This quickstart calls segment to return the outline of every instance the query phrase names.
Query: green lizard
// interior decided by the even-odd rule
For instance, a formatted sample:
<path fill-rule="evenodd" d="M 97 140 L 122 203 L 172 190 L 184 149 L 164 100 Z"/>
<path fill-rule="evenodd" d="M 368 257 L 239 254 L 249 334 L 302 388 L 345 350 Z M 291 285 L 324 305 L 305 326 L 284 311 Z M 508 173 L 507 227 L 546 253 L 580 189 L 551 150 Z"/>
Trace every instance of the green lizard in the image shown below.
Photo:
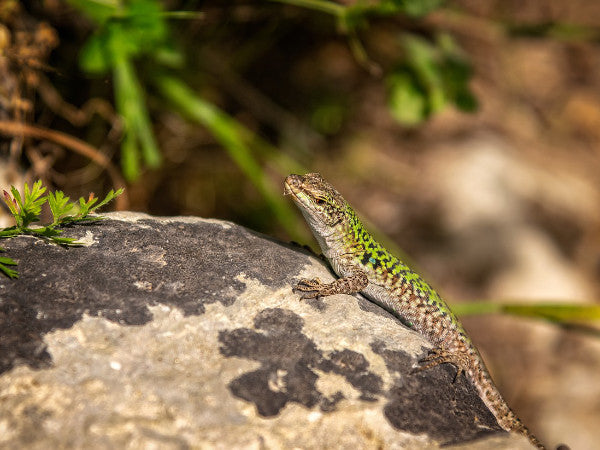
<path fill-rule="evenodd" d="M 443 363 L 451 363 L 457 367 L 457 377 L 463 372 L 477 390 L 482 400 L 494 415 L 502 428 L 522 433 L 539 449 L 545 448 L 512 411 L 494 384 L 482 358 L 459 321 L 439 295 L 416 273 L 377 242 L 363 226 L 352 208 L 336 190 L 317 173 L 310 173 L 303 176 L 293 174 L 286 177 L 284 194 L 290 195 L 300 209 L 331 266 L 340 278 L 331 283 L 322 283 L 319 279 L 301 280 L 295 288 L 303 299 L 340 294 L 351 294 L 360 292 L 372 301 L 400 317 L 411 327 L 427 338 L 435 347 L 422 362 L 421 370 Z"/>

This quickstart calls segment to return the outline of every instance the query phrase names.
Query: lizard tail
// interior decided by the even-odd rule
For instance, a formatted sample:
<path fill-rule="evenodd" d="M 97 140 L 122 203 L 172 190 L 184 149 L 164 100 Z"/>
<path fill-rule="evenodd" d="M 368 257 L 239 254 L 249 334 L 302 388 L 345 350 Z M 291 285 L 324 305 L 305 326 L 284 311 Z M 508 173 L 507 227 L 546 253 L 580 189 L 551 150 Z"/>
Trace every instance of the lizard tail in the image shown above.
<path fill-rule="evenodd" d="M 497 422 L 504 430 L 517 432 L 526 436 L 533 446 L 541 450 L 545 450 L 544 446 L 530 431 L 515 414 L 503 398 L 493 382 L 486 368 L 482 364 L 478 367 L 467 371 L 468 378 L 477 389 L 481 398 L 496 418 Z"/>

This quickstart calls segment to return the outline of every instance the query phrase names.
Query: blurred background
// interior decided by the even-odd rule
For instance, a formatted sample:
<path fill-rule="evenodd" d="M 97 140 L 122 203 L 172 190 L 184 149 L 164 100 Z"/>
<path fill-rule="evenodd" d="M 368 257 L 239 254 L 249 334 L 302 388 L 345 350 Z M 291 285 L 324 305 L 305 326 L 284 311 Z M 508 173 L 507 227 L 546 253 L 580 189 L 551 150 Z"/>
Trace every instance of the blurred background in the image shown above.
<path fill-rule="evenodd" d="M 75 198 L 93 192 L 102 197 L 110 188 L 127 187 L 114 207 L 160 215 L 190 215 L 230 220 L 281 239 L 316 245 L 291 201 L 283 197 L 283 180 L 288 173 L 320 172 L 349 200 L 382 241 L 409 260 L 454 306 L 483 354 L 505 398 L 541 440 L 552 446 L 565 442 L 575 449 L 597 448 L 600 438 L 600 331 L 585 307 L 598 306 L 600 265 L 600 3 L 580 0 L 473 1 L 409 0 L 354 1 L 300 0 L 260 1 L 58 0 L 0 1 L 0 188 L 38 180 Z M 559 315 L 547 315 L 554 303 L 563 305 Z M 1 226 L 12 225 L 5 210 Z"/>

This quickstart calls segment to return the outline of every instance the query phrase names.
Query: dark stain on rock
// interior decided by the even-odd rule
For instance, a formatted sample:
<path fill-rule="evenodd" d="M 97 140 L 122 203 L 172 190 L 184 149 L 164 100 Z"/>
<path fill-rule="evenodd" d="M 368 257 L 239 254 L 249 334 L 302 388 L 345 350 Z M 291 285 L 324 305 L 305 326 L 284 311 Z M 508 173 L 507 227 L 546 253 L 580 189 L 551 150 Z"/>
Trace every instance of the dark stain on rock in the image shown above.
<path fill-rule="evenodd" d="M 97 242 L 90 247 L 66 248 L 28 237 L 19 237 L 1 241 L 8 255 L 17 261 L 20 278 L 14 281 L 0 275 L 0 374 L 19 364 L 26 364 L 33 368 L 47 367 L 51 360 L 43 342 L 44 334 L 56 329 L 70 328 L 85 312 L 92 316 L 101 316 L 123 325 L 142 325 L 153 319 L 147 307 L 160 303 L 180 308 L 187 315 L 204 314 L 205 305 L 216 302 L 230 306 L 246 287 L 234 278 L 242 273 L 275 288 L 293 284 L 296 270 L 309 262 L 308 256 L 297 249 L 233 224 L 228 227 L 218 223 L 202 222 L 192 223 L 140 220 L 135 223 L 112 220 L 106 220 L 94 224 L 66 227 L 64 236 L 82 239 L 89 230 Z"/>
<path fill-rule="evenodd" d="M 413 366 L 415 361 L 405 352 L 386 349 L 383 342 L 375 342 L 370 346 L 374 352 L 382 356 L 389 371 L 396 375 L 394 383 L 386 395 L 388 401 L 384 407 L 384 414 L 389 423 L 395 428 L 415 433 L 425 433 L 434 438 L 443 440 L 445 446 L 485 437 L 497 432 L 504 432 L 469 382 L 462 376 L 453 382 L 457 370 L 451 364 L 444 364 L 422 371 L 415 370 Z"/>
<path fill-rule="evenodd" d="M 335 373 L 344 376 L 351 385 L 361 392 L 360 400 L 375 401 L 377 395 L 381 393 L 382 389 L 382 381 L 380 377 L 369 371 L 369 364 L 364 355 L 347 349 L 332 352 L 329 359 L 330 370 Z"/>
<path fill-rule="evenodd" d="M 240 328 L 219 333 L 220 351 L 226 357 L 234 356 L 260 362 L 261 367 L 238 377 L 229 384 L 229 388 L 235 396 L 255 404 L 259 414 L 267 417 L 277 415 L 286 404 L 292 402 L 301 404 L 308 408 L 317 406 L 323 411 L 331 411 L 344 396 L 339 390 L 328 398 L 315 387 L 318 377 L 316 370 L 340 375 L 361 392 L 361 399 L 372 401 L 381 391 L 382 381 L 378 376 L 368 371 L 369 365 L 364 356 L 346 349 L 325 356 L 302 331 L 303 321 L 298 315 L 290 311 L 278 308 L 269 308 L 259 313 L 254 320 L 255 329 Z"/>

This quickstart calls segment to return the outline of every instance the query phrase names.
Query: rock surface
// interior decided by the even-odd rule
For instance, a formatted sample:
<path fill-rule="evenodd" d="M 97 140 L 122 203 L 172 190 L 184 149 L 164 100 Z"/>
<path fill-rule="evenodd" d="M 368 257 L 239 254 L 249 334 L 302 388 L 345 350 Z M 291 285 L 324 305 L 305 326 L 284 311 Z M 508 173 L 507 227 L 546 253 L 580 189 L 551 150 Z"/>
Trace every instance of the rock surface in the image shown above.
<path fill-rule="evenodd" d="M 508 449 L 531 448 L 523 437 L 503 432 L 463 376 L 453 384 L 454 368 L 444 365 L 418 373 L 411 369 L 430 346 L 422 337 L 400 325 L 398 320 L 360 296 L 341 295 L 303 302 L 290 289 L 298 278 L 333 279 L 326 265 L 308 253 L 227 222 L 190 218 L 157 218 L 133 213 L 112 213 L 107 221 L 68 229 L 65 234 L 87 242 L 84 248 L 63 248 L 25 236 L 1 243 L 19 263 L 19 280 L 0 279 L 0 447 L 5 448 L 393 448 L 448 448 Z"/>

